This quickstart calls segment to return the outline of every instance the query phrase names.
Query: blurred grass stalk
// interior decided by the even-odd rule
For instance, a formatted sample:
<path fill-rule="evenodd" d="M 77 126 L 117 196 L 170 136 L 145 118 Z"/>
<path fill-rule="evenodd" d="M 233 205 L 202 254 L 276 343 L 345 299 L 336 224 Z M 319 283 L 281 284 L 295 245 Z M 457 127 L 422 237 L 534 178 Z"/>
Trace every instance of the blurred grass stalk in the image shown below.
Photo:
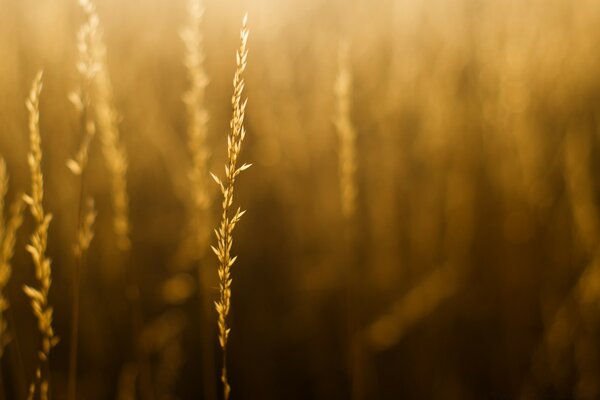
<path fill-rule="evenodd" d="M 204 399 L 216 399 L 215 366 L 213 344 L 214 338 L 212 320 L 212 302 L 208 280 L 209 269 L 204 257 L 209 246 L 211 219 L 209 213 L 213 200 L 213 193 L 208 164 L 210 152 L 207 142 L 209 114 L 205 104 L 206 90 L 209 80 L 204 66 L 205 54 L 202 27 L 204 8 L 201 0 L 189 0 L 188 4 L 189 22 L 181 34 L 185 48 L 184 63 L 187 71 L 189 86 L 183 97 L 187 115 L 187 143 L 192 162 L 187 175 L 189 182 L 189 199 L 187 203 L 187 225 L 180 252 L 184 254 L 194 254 L 184 264 L 196 264 L 198 281 L 199 315 L 203 331 L 201 336 L 202 348 L 202 376 Z"/>
<path fill-rule="evenodd" d="M 360 329 L 363 319 L 360 305 L 363 300 L 358 286 L 364 277 L 361 273 L 358 248 L 360 244 L 357 238 L 358 228 L 356 217 L 358 192 L 356 175 L 357 169 L 357 134 L 351 119 L 352 111 L 352 70 L 350 56 L 350 45 L 348 41 L 341 41 L 338 48 L 338 68 L 334 86 L 335 104 L 334 124 L 338 138 L 338 163 L 340 202 L 341 213 L 344 220 L 344 228 L 343 237 L 345 252 L 348 256 L 344 261 L 346 265 L 344 286 L 345 298 L 344 304 L 346 308 L 346 347 L 346 368 L 349 376 L 351 398 L 356 400 L 365 399 L 367 395 L 365 391 L 364 362 L 364 344 L 360 334 Z"/>
<path fill-rule="evenodd" d="M 100 39 L 98 29 L 99 19 L 92 2 L 83 0 L 79 2 L 85 14 L 85 20 L 77 33 L 77 48 L 78 56 L 76 67 L 80 81 L 78 87 L 68 95 L 79 118 L 80 145 L 75 157 L 68 160 L 66 164 L 69 169 L 79 180 L 79 192 L 77 210 L 77 224 L 75 232 L 74 261 L 72 280 L 72 295 L 71 328 L 67 390 L 69 400 L 77 400 L 77 377 L 81 283 L 81 275 L 86 263 L 86 255 L 93 237 L 93 226 L 96 216 L 93 197 L 86 198 L 85 192 L 85 181 L 88 159 L 89 148 L 96 132 L 96 127 L 92 112 L 92 89 L 95 76 L 100 66 L 100 62 L 96 45 Z"/>
<path fill-rule="evenodd" d="M 14 255 L 17 232 L 23 221 L 23 212 L 25 204 L 22 199 L 22 196 L 18 196 L 11 206 L 8 219 L 5 218 L 6 198 L 8 190 L 9 177 L 4 159 L 0 156 L 0 361 L 4 356 L 6 348 L 12 340 L 19 341 L 18 336 L 16 333 L 13 318 L 7 318 L 7 313 L 11 313 L 7 287 L 12 274 L 12 265 L 11 261 Z M 0 396 L 6 399 L 6 395 L 3 375 L 0 370 Z M 22 362 L 13 362 L 12 369 L 17 372 L 14 374 L 18 376 L 20 371 L 22 374 Z M 9 327 L 8 320 L 12 320 L 11 323 L 14 326 Z M 18 381 L 15 385 L 20 386 Z"/>

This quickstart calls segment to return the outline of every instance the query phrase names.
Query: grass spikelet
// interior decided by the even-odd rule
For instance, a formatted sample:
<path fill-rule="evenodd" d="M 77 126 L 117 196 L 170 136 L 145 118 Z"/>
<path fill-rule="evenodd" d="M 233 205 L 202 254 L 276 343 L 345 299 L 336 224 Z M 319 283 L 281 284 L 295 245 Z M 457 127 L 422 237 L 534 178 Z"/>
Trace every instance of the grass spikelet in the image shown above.
<path fill-rule="evenodd" d="M 225 178 L 222 182 L 216 175 L 210 174 L 219 186 L 223 196 L 222 207 L 222 216 L 220 225 L 215 231 L 217 239 L 217 246 L 212 248 L 219 261 L 218 273 L 219 279 L 219 297 L 215 304 L 218 315 L 219 342 L 222 349 L 222 364 L 221 377 L 224 399 L 228 399 L 230 394 L 230 388 L 227 377 L 226 358 L 227 343 L 230 330 L 227 323 L 227 318 L 230 309 L 231 291 L 231 280 L 230 270 L 237 257 L 231 257 L 231 249 L 233 241 L 233 230 L 245 212 L 239 208 L 232 214 L 231 210 L 233 203 L 234 185 L 236 177 L 243 171 L 250 167 L 249 163 L 238 167 L 237 161 L 246 132 L 243 124 L 247 99 L 242 102 L 242 94 L 244 86 L 243 72 L 245 71 L 247 60 L 247 41 L 249 32 L 247 26 L 247 15 L 244 15 L 240 36 L 241 42 L 236 55 L 237 66 L 233 81 L 234 92 L 232 99 L 233 116 L 230 125 L 230 131 L 228 135 L 228 142 L 227 161 L 225 167 Z"/>
<path fill-rule="evenodd" d="M 93 198 L 89 197 L 86 201 L 85 208 L 83 215 L 83 219 L 81 222 L 81 228 L 78 235 L 75 249 L 75 253 L 78 257 L 82 257 L 87 251 L 94 236 L 93 226 L 97 215 L 95 208 L 94 202 Z"/>
<path fill-rule="evenodd" d="M 74 91 L 69 94 L 69 99 L 73 104 L 79 115 L 82 134 L 82 138 L 79 149 L 74 158 L 67 160 L 67 167 L 76 175 L 82 175 L 83 171 L 87 162 L 88 153 L 90 144 L 96 132 L 91 105 L 91 92 L 94 79 L 100 68 L 99 55 L 96 49 L 100 40 L 98 31 L 99 19 L 92 4 L 87 1 L 81 1 L 80 3 L 85 13 L 85 21 L 77 33 L 77 49 L 78 57 L 76 66 L 80 77 L 80 84 Z"/>
<path fill-rule="evenodd" d="M 53 310 L 48 303 L 48 296 L 52 281 L 51 274 L 51 261 L 46 255 L 46 251 L 49 226 L 52 216 L 44 211 L 43 204 L 44 189 L 43 184 L 43 176 L 41 166 L 42 159 L 41 138 L 39 126 L 39 99 L 42 88 L 42 72 L 40 71 L 35 78 L 26 104 L 29 114 L 30 151 L 28 155 L 28 161 L 31 177 L 31 194 L 23 196 L 36 223 L 36 227 L 30 242 L 26 247 L 34 262 L 37 287 L 25 285 L 23 289 L 25 293 L 30 299 L 34 314 L 38 322 L 38 328 L 42 336 L 42 345 L 38 355 L 39 362 L 36 372 L 36 382 L 31 384 L 30 398 L 34 394 L 37 386 L 41 400 L 47 400 L 49 391 L 49 357 L 51 349 L 58 343 L 58 338 L 55 334 L 52 326 Z"/>
<path fill-rule="evenodd" d="M 24 203 L 20 197 L 13 203 L 8 221 L 4 219 L 5 198 L 8 187 L 8 176 L 4 160 L 0 157 L 0 358 L 2 358 L 6 346 L 10 341 L 10 337 L 6 320 L 4 314 L 9 306 L 9 301 L 5 293 L 7 285 L 12 273 L 11 261 L 14 251 L 16 240 L 16 234 L 23 221 L 23 213 Z"/>
<path fill-rule="evenodd" d="M 114 105 L 114 93 L 106 62 L 106 50 L 99 18 L 93 3 L 89 0 L 79 0 L 81 7 L 88 16 L 88 20 L 93 22 L 94 33 L 90 37 L 90 49 L 93 59 L 91 70 L 93 74 L 91 108 L 97 125 L 98 133 L 106 166 L 111 177 L 111 199 L 113 211 L 113 228 L 116 238 L 117 247 L 129 260 L 129 294 L 132 305 L 133 337 L 132 343 L 135 349 L 137 360 L 141 394 L 142 398 L 149 398 L 150 379 L 147 363 L 140 351 L 138 344 L 143 319 L 138 278 L 140 274 L 135 263 L 131 262 L 131 226 L 129 218 L 129 198 L 127 190 L 127 175 L 128 163 L 126 150 L 122 144 L 119 128 L 120 116 Z"/>
<path fill-rule="evenodd" d="M 189 86 L 183 97 L 187 116 L 187 142 L 189 153 L 191 157 L 191 166 L 188 172 L 189 190 L 191 201 L 187 204 L 188 222 L 183 242 L 180 249 L 185 262 L 196 261 L 201 258 L 208 247 L 210 235 L 210 223 L 208 211 L 212 203 L 213 191 L 211 190 L 208 163 L 210 152 L 207 145 L 207 125 L 209 118 L 205 103 L 205 91 L 209 81 L 204 66 L 204 56 L 203 37 L 201 27 L 204 11 L 201 1 L 197 0 L 190 0 L 188 8 L 189 12 L 189 21 L 186 27 L 182 30 L 181 35 L 185 48 L 184 63 L 187 71 Z"/>
<path fill-rule="evenodd" d="M 81 141 L 79 149 L 74 158 L 67 160 L 67 166 L 74 175 L 79 177 L 79 199 L 75 246 L 74 250 L 75 264 L 73 271 L 73 289 L 70 350 L 68 380 L 68 397 L 72 400 L 76 399 L 77 364 L 80 282 L 81 271 L 84 266 L 86 253 L 93 236 L 92 226 L 96 216 L 93 199 L 89 198 L 84 206 L 84 173 L 86 168 L 90 144 L 95 136 L 96 130 L 93 114 L 91 97 L 94 79 L 100 69 L 99 44 L 100 39 L 98 30 L 99 20 L 94 8 L 90 1 L 79 1 L 85 13 L 85 21 L 77 33 L 77 47 L 78 57 L 76 65 L 80 78 L 79 86 L 69 96 L 79 116 L 80 121 Z"/>
<path fill-rule="evenodd" d="M 204 11 L 200 2 L 196 0 L 190 0 L 189 4 L 190 20 L 189 25 L 181 34 L 186 50 L 184 62 L 187 70 L 190 86 L 184 96 L 188 120 L 188 145 L 192 160 L 192 167 L 189 173 L 193 202 L 196 209 L 205 210 L 210 204 L 207 163 L 209 152 L 206 144 L 208 115 L 205 105 L 205 90 L 208 83 L 208 78 L 204 68 L 204 57 L 203 40 L 201 25 Z"/>
<path fill-rule="evenodd" d="M 356 170 L 356 134 L 350 118 L 351 110 L 352 74 L 349 65 L 349 47 L 347 43 L 341 43 L 338 56 L 338 71 L 334 88 L 336 100 L 336 107 L 334 121 L 338 136 L 339 142 L 339 160 L 340 182 L 342 212 L 345 218 L 349 218 L 355 214 L 357 190 L 355 178 Z"/>
<path fill-rule="evenodd" d="M 112 85 L 109 76 L 106 63 L 106 51 L 102 36 L 100 22 L 93 3 L 88 0 L 79 0 L 80 4 L 87 16 L 90 27 L 89 38 L 89 49 L 92 59 L 90 66 L 80 65 L 81 69 L 93 75 L 93 90 L 94 94 L 93 103 L 94 112 L 99 131 L 99 135 L 102 146 L 102 150 L 107 168 L 111 176 L 113 216 L 113 227 L 117 240 L 117 245 L 120 250 L 127 252 L 130 248 L 129 198 L 127 192 L 127 157 L 125 149 L 120 142 L 119 121 L 119 114 L 114 106 L 114 98 Z"/>
<path fill-rule="evenodd" d="M 205 105 L 206 90 L 209 80 L 204 65 L 205 58 L 202 28 L 204 10 L 202 0 L 189 0 L 188 4 L 189 20 L 181 35 L 185 48 L 184 62 L 189 80 L 189 86 L 183 97 L 187 116 L 187 144 L 191 159 L 191 166 L 188 173 L 190 200 L 187 205 L 188 222 L 182 246 L 186 264 L 196 263 L 200 305 L 200 315 L 203 325 L 209 325 L 212 319 L 210 315 L 212 303 L 208 294 L 209 288 L 206 277 L 206 272 L 201 261 L 205 255 L 210 241 L 212 221 L 208 212 L 213 200 L 214 192 L 210 180 L 208 163 L 210 152 L 207 144 L 209 115 Z M 204 398 L 216 398 L 216 391 L 214 375 L 213 337 L 208 328 L 202 338 L 202 371 Z"/>

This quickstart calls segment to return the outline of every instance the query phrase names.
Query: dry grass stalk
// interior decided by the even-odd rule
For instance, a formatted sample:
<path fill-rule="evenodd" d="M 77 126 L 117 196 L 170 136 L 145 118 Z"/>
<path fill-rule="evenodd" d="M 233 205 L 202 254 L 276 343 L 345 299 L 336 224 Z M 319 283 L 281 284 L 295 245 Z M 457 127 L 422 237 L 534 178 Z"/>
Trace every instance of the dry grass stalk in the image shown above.
<path fill-rule="evenodd" d="M 349 47 L 347 43 L 341 43 L 338 58 L 339 67 L 334 89 L 336 98 L 336 106 L 334 122 L 338 134 L 339 142 L 339 163 L 340 179 L 341 201 L 343 215 L 348 219 L 354 215 L 356 207 L 357 188 L 356 181 L 356 133 L 350 118 L 351 112 L 352 75 L 349 64 Z"/>
<path fill-rule="evenodd" d="M 76 382 L 79 312 L 80 277 L 84 262 L 84 256 L 93 237 L 92 226 L 96 216 L 93 199 L 88 199 L 84 207 L 84 172 L 86 168 L 90 143 L 94 138 L 96 131 L 92 111 L 91 91 L 95 76 L 100 68 L 99 58 L 95 51 L 99 40 L 98 31 L 99 19 L 92 4 L 86 1 L 80 2 L 85 14 L 85 21 L 77 33 L 77 49 L 78 53 L 77 70 L 80 76 L 80 83 L 78 88 L 71 93 L 69 97 L 79 115 L 82 138 L 79 149 L 74 158 L 67 161 L 67 166 L 80 180 L 80 188 L 75 247 L 75 266 L 73 270 L 73 286 L 72 317 L 68 382 L 68 390 L 69 398 L 73 400 L 76 398 Z"/>
<path fill-rule="evenodd" d="M 108 72 L 106 58 L 106 49 L 103 39 L 102 30 L 94 4 L 89 0 L 79 0 L 80 5 L 92 23 L 93 33 L 89 34 L 89 51 L 91 55 L 91 63 L 88 69 L 92 76 L 91 83 L 91 108 L 99 133 L 99 137 L 106 165 L 111 177 L 111 198 L 113 209 L 113 225 L 118 249 L 126 255 L 131 256 L 130 250 L 131 246 L 129 212 L 129 197 L 127 191 L 127 155 L 124 147 L 121 143 L 119 128 L 120 116 L 114 106 L 114 97 L 112 84 Z M 139 335 L 143 324 L 143 319 L 138 278 L 140 272 L 132 268 L 138 266 L 130 261 L 132 267 L 129 271 L 130 286 L 129 291 L 133 308 L 133 344 L 136 350 L 140 387 L 144 399 L 152 396 L 148 392 L 150 386 L 146 360 L 142 359 L 138 344 Z"/>
<path fill-rule="evenodd" d="M 185 47 L 184 63 L 188 76 L 189 86 L 183 97 L 187 116 L 187 144 L 191 159 L 191 166 L 187 175 L 189 185 L 190 201 L 186 204 L 187 208 L 188 220 L 184 236 L 181 242 L 177 257 L 183 265 L 191 265 L 202 257 L 208 247 L 210 235 L 210 224 L 208 210 L 212 202 L 213 193 L 209 177 L 208 163 L 210 152 L 206 142 L 208 133 L 207 126 L 209 115 L 205 103 L 205 93 L 209 80 L 204 67 L 204 41 L 201 28 L 204 12 L 201 0 L 190 0 L 188 4 L 189 22 L 180 34 Z"/>
<path fill-rule="evenodd" d="M 42 345 L 38 354 L 39 362 L 36 372 L 36 382 L 31 384 L 29 397 L 33 398 L 37 386 L 42 400 L 48 399 L 49 389 L 49 357 L 51 349 L 58 343 L 58 338 L 55 334 L 52 326 L 53 310 L 48 303 L 48 296 L 51 285 L 51 261 L 46 255 L 46 251 L 49 226 L 52 216 L 44 211 L 43 204 L 44 189 L 43 184 L 43 176 L 41 166 L 42 159 L 41 138 L 39 126 L 39 99 L 42 88 L 42 72 L 40 71 L 35 78 L 26 104 L 29 114 L 30 151 L 28 155 L 28 160 L 31 176 L 31 193 L 23 197 L 36 223 L 36 227 L 29 244 L 26 248 L 31 255 L 34 263 L 38 287 L 25 285 L 23 290 L 30 299 L 34 314 L 38 322 L 38 328 L 42 336 Z"/>
<path fill-rule="evenodd" d="M 187 70 L 190 86 L 184 96 L 188 120 L 188 145 L 192 160 L 192 167 L 189 174 L 194 207 L 199 210 L 206 210 L 212 202 L 209 195 L 207 162 L 210 154 L 206 143 L 207 135 L 208 112 L 205 106 L 205 90 L 209 81 L 204 66 L 204 53 L 201 26 L 204 11 L 200 2 L 196 0 L 190 0 L 189 4 L 190 20 L 189 25 L 181 34 L 186 50 L 184 62 Z"/>
<path fill-rule="evenodd" d="M 102 32 L 97 14 L 93 3 L 89 0 L 79 0 L 80 4 L 87 16 L 89 24 L 89 31 L 84 33 L 88 48 L 84 50 L 90 53 L 89 65 L 80 65 L 81 69 L 86 73 L 91 75 L 93 95 L 92 105 L 98 128 L 104 156 L 107 167 L 111 175 L 113 215 L 113 226 L 117 239 L 117 245 L 121 251 L 128 251 L 130 246 L 129 198 L 127 192 L 127 156 L 124 148 L 120 142 L 119 121 L 119 115 L 114 106 L 114 98 L 112 86 L 108 73 L 106 62 L 106 51 L 102 36 Z"/>
<path fill-rule="evenodd" d="M 23 213 L 24 203 L 20 197 L 11 205 L 10 217 L 7 222 L 4 218 L 5 198 L 8 187 L 8 176 L 4 160 L 0 157 L 0 358 L 2 358 L 6 345 L 10 342 L 10 337 L 6 320 L 4 314 L 9 306 L 9 302 L 5 293 L 7 285 L 12 273 L 11 259 L 13 255 L 16 241 L 16 234 L 23 221 Z"/>
<path fill-rule="evenodd" d="M 74 158 L 67 161 L 67 167 L 77 176 L 81 176 L 80 188 L 81 193 L 79 219 L 75 252 L 76 256 L 81 257 L 89 247 L 93 236 L 92 228 L 96 215 L 93 198 L 88 198 L 85 202 L 85 211 L 83 196 L 83 177 L 87 162 L 90 144 L 96 133 L 96 128 L 93 116 L 92 103 L 92 91 L 94 80 L 101 68 L 100 48 L 99 19 L 92 4 L 86 0 L 79 0 L 87 18 L 77 34 L 77 47 L 78 53 L 77 70 L 81 78 L 80 86 L 68 96 L 79 113 L 82 137 L 80 146 Z"/>
<path fill-rule="evenodd" d="M 83 213 L 83 217 L 78 234 L 74 251 L 77 257 L 82 258 L 86 253 L 94 236 L 93 227 L 97 214 L 96 212 L 93 198 L 88 197 L 85 203 L 85 209 Z"/>
<path fill-rule="evenodd" d="M 211 246 L 219 261 L 218 273 L 219 279 L 219 298 L 215 303 L 218 316 L 219 342 L 222 349 L 222 362 L 221 381 L 223 385 L 224 398 L 228 400 L 230 393 L 230 388 L 227 377 L 226 360 L 227 341 L 230 330 L 227 323 L 227 318 L 230 309 L 231 291 L 231 280 L 230 270 L 237 257 L 231 257 L 231 249 L 233 241 L 233 230 L 245 212 L 238 208 L 231 216 L 231 208 L 233 204 L 234 185 L 236 177 L 243 171 L 250 167 L 250 164 L 244 164 L 238 168 L 237 161 L 246 132 L 243 124 L 247 99 L 242 102 L 242 94 L 244 87 L 243 73 L 246 68 L 248 51 L 247 50 L 247 41 L 249 32 L 247 26 L 247 15 L 244 15 L 240 37 L 241 43 L 236 55 L 237 66 L 233 81 L 234 92 L 232 99 L 233 116 L 230 125 L 230 130 L 228 136 L 228 142 L 227 161 L 225 167 L 225 178 L 222 182 L 218 177 L 210 173 L 219 186 L 223 195 L 222 208 L 222 216 L 220 225 L 215 231 L 217 239 L 217 247 Z"/>
<path fill-rule="evenodd" d="M 127 157 L 125 151 L 119 143 L 117 125 L 117 117 L 115 111 L 111 107 L 109 102 L 102 102 L 97 107 L 98 122 L 100 127 L 103 149 L 108 167 L 112 175 L 112 199 L 114 212 L 113 223 L 113 228 L 117 237 L 117 244 L 120 250 L 124 251 L 128 251 L 131 245 L 129 236 L 130 232 L 129 213 L 129 200 L 127 192 L 126 174 L 127 170 Z M 99 98 L 108 98 L 109 82 L 106 77 L 100 80 L 103 94 Z"/>
<path fill-rule="evenodd" d="M 338 69 L 334 87 L 335 99 L 335 108 L 334 123 L 338 137 L 339 165 L 340 193 L 340 202 L 342 214 L 345 220 L 345 251 L 349 254 L 354 254 L 347 259 L 346 286 L 346 303 L 347 311 L 348 369 L 350 378 L 352 399 L 360 399 L 365 398 L 362 366 L 363 348 L 358 331 L 358 327 L 361 319 L 359 310 L 358 283 L 360 279 L 357 248 L 358 247 L 355 216 L 357 191 L 356 176 L 356 132 L 351 120 L 352 84 L 352 75 L 349 57 L 349 46 L 348 42 L 342 42 L 339 47 L 338 56 Z"/>
<path fill-rule="evenodd" d="M 95 21 L 94 34 L 90 36 L 90 51 L 93 57 L 92 71 L 93 73 L 91 106 L 98 129 L 106 166 L 111 176 L 111 198 L 113 209 L 113 227 L 116 237 L 117 247 L 125 256 L 130 257 L 131 241 L 130 236 L 131 228 L 129 218 L 129 197 L 127 191 L 127 155 L 124 147 L 121 143 L 119 128 L 120 116 L 114 106 L 114 97 L 112 84 L 108 72 L 106 57 L 106 48 L 103 40 L 101 28 L 95 7 L 90 0 L 80 0 L 80 4 L 90 20 Z M 137 360 L 138 380 L 142 398 L 151 398 L 149 368 L 148 364 L 139 348 L 139 338 L 143 323 L 143 316 L 138 278 L 140 274 L 137 269 L 138 265 L 129 260 L 131 268 L 127 271 L 129 275 L 129 293 L 132 305 L 133 333 L 133 345 L 135 349 Z"/>
<path fill-rule="evenodd" d="M 197 264 L 198 286 L 198 291 L 200 302 L 200 315 L 202 323 L 208 325 L 210 320 L 211 301 L 208 295 L 209 287 L 206 277 L 206 272 L 199 261 L 205 254 L 209 244 L 211 219 L 208 212 L 212 203 L 214 193 L 210 184 L 208 161 L 210 153 L 207 143 L 209 114 L 205 104 L 206 90 L 209 81 L 204 65 L 205 58 L 204 49 L 204 40 L 201 28 L 204 14 L 204 8 L 201 0 L 189 0 L 188 4 L 189 16 L 189 22 L 181 34 L 185 49 L 184 64 L 186 68 L 189 82 L 189 86 L 183 98 L 186 109 L 188 125 L 187 136 L 187 143 L 191 158 L 191 167 L 188 173 L 190 196 L 190 201 L 188 205 L 188 224 L 180 252 L 183 253 L 185 265 Z M 214 376 L 213 337 L 210 330 L 206 329 L 202 338 L 203 388 L 205 398 L 216 398 L 216 391 Z"/>
<path fill-rule="evenodd" d="M 75 263 L 75 267 L 73 273 L 73 287 L 72 318 L 69 367 L 68 390 L 69 398 L 73 400 L 76 399 L 77 365 L 78 336 L 79 320 L 79 312 L 81 272 L 84 267 L 86 255 L 94 235 L 93 230 L 96 214 L 93 198 L 89 197 L 85 202 L 84 209 L 81 203 L 78 219 L 78 223 L 76 235 L 76 242 L 74 247 Z M 83 202 L 82 198 L 79 203 Z"/>
<path fill-rule="evenodd" d="M 80 2 L 85 14 L 85 22 L 80 28 L 77 34 L 77 47 L 78 57 L 76 66 L 80 77 L 80 82 L 79 87 L 69 94 L 69 97 L 79 115 L 80 119 L 81 129 L 83 137 L 78 151 L 73 159 L 68 160 L 67 167 L 76 175 L 82 175 L 84 169 L 87 162 L 88 153 L 90 144 L 96 132 L 93 116 L 92 103 L 92 91 L 94 79 L 101 67 L 98 49 L 98 44 L 101 39 L 99 35 L 99 19 L 92 4 L 88 1 L 82 0 Z"/>

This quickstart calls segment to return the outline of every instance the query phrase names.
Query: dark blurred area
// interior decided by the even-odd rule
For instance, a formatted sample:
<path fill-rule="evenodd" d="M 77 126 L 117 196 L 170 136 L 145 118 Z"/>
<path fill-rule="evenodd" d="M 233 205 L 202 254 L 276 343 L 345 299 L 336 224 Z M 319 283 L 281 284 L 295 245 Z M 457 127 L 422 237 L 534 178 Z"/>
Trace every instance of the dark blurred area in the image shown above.
<path fill-rule="evenodd" d="M 204 0 L 204 66 L 210 82 L 206 90 L 211 171 L 221 175 L 225 161 L 233 77 L 241 17 L 248 11 L 250 35 L 245 94 L 248 98 L 245 141 L 240 160 L 254 165 L 237 180 L 235 203 L 248 211 L 235 231 L 231 323 L 228 364 L 233 399 L 600 399 L 600 185 L 596 177 L 600 164 L 600 3 L 592 0 L 528 0 L 230 1 Z M 131 390 L 136 381 L 135 345 L 148 355 L 153 399 L 213 398 L 219 391 L 220 353 L 213 300 L 218 296 L 217 260 L 210 250 L 185 247 L 189 204 L 187 121 L 182 97 L 188 85 L 180 33 L 189 18 L 186 0 L 97 0 L 124 147 L 127 151 L 132 245 L 128 258 L 118 252 L 112 227 L 110 184 L 99 147 L 92 142 L 86 188 L 95 198 L 99 216 L 82 279 L 78 390 L 81 399 L 147 399 Z M 53 400 L 66 399 L 73 248 L 77 219 L 78 182 L 64 165 L 79 147 L 78 118 L 66 95 L 77 85 L 76 33 L 84 18 L 75 0 L 0 0 L 0 152 L 11 176 L 7 202 L 29 188 L 27 111 L 24 102 L 37 69 L 44 68 L 44 89 L 40 104 L 46 209 L 54 215 L 48 238 L 54 277 L 49 299 L 55 311 L 55 330 L 61 341 L 51 354 Z M 1 360 L 5 399 L 20 398 L 35 369 L 39 337 L 29 302 L 20 287 L 34 279 L 34 269 L 25 247 L 34 225 L 28 213 L 18 236 L 12 276 L 7 289 L 13 320 L 8 322 L 13 338 Z M 344 218 L 340 201 L 339 137 L 334 123 L 339 42 L 348 42 L 348 67 L 352 76 L 350 119 L 356 133 L 355 160 L 356 207 L 352 218 Z M 126 280 L 130 269 L 139 272 L 144 328 L 137 344 L 131 342 L 132 321 Z M 360 356 L 353 374 L 348 369 L 348 319 Z M 211 232 L 220 219 L 220 197 L 214 184 L 208 222 Z"/>

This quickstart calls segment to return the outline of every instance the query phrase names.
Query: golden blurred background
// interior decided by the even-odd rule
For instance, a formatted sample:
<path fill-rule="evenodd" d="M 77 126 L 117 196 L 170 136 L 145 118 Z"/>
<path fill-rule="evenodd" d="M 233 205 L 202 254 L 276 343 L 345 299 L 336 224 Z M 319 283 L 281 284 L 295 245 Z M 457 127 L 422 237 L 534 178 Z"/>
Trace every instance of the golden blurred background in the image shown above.
<path fill-rule="evenodd" d="M 592 0 L 352 0 L 240 0 L 230 1 L 204 0 L 201 27 L 206 77 L 208 169 L 221 177 L 225 160 L 240 23 L 247 11 L 250 32 L 245 94 L 247 136 L 239 159 L 254 165 L 237 180 L 235 203 L 248 211 L 235 230 L 230 341 L 228 347 L 228 367 L 233 399 L 600 399 L 600 185 L 594 177 L 600 165 L 600 3 Z M 80 399 L 221 399 L 217 315 L 211 303 L 218 297 L 217 259 L 207 246 L 194 246 L 189 172 L 193 161 L 188 146 L 189 119 L 182 99 L 189 85 L 182 31 L 189 22 L 190 10 L 187 0 L 96 0 L 106 51 L 106 69 L 112 83 L 122 145 L 126 152 L 131 248 L 126 257 L 118 248 L 112 226 L 111 180 L 98 142 L 91 143 L 84 189 L 94 197 L 98 215 L 81 282 L 77 392 Z M 7 203 L 29 189 L 27 98 L 35 73 L 44 70 L 40 109 L 46 211 L 53 213 L 47 246 L 53 269 L 49 302 L 54 309 L 54 330 L 61 340 L 50 355 L 52 399 L 66 399 L 79 182 L 64 164 L 76 153 L 81 139 L 78 114 L 67 96 L 78 86 L 77 33 L 85 18 L 77 0 L 0 0 L 0 154 L 6 161 L 10 182 Z M 33 264 L 25 248 L 35 224 L 28 211 L 18 236 L 7 288 L 10 340 L 2 357 L 2 395 L 7 399 L 24 399 L 35 371 L 40 338 L 28 299 L 20 288 L 35 281 Z M 210 181 L 208 196 L 213 199 L 202 223 L 211 244 L 221 213 L 218 187 Z M 142 327 L 135 336 L 129 278 L 132 272 L 139 284 Z M 350 213 L 343 201 L 354 201 Z"/>

